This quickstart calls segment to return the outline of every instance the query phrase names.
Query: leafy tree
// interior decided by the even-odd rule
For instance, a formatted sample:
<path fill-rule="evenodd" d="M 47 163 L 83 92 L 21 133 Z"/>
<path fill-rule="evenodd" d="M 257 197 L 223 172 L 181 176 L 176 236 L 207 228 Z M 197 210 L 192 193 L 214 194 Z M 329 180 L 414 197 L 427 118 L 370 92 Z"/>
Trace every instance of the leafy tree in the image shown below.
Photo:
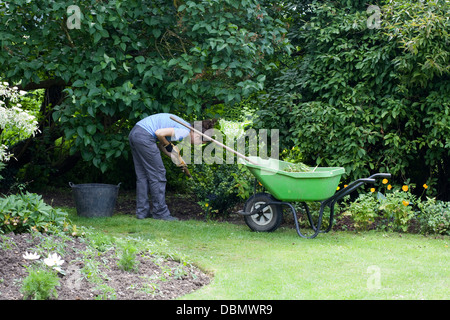
<path fill-rule="evenodd" d="M 325 166 L 344 166 L 350 179 L 366 176 L 374 171 L 391 172 L 401 183 L 410 178 L 412 183 L 434 185 L 440 197 L 449 199 L 450 165 L 450 82 L 449 21 L 450 1 L 422 0 L 379 1 L 376 8 L 370 7 L 371 1 L 359 1 L 353 4 L 342 1 L 313 1 L 299 10 L 300 3 L 292 1 L 297 6 L 297 14 L 293 14 L 288 36 L 298 50 L 286 62 L 285 68 L 275 79 L 267 90 L 259 116 L 260 126 L 269 126 L 276 123 L 280 126 L 281 139 L 287 146 L 298 145 L 302 151 L 306 162 L 315 163 Z"/>
<path fill-rule="evenodd" d="M 197 1 L 127 0 L 103 1 L 93 0 L 69 1 L 44 0 L 40 1 L 16 0 L 0 3 L 0 77 L 19 85 L 22 90 L 46 88 L 45 99 L 41 109 L 42 120 L 40 130 L 42 134 L 39 155 L 54 148 L 56 139 L 64 138 L 58 144 L 70 149 L 72 155 L 79 156 L 105 171 L 114 159 L 127 155 L 127 135 L 131 126 L 141 118 L 157 112 L 175 112 L 195 119 L 208 106 L 219 103 L 231 104 L 263 88 L 265 70 L 273 67 L 265 61 L 280 47 L 286 47 L 284 23 L 273 15 L 272 0 L 260 4 L 255 0 L 201 0 Z M 23 148 L 30 143 L 18 146 L 24 156 Z"/>

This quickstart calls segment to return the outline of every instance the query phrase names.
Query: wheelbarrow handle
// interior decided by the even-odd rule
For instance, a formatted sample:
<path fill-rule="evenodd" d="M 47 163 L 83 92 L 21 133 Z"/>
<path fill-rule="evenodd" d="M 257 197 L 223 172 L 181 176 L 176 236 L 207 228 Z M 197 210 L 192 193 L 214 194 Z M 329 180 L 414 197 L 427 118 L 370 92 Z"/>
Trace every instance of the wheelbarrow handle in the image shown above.
<path fill-rule="evenodd" d="M 337 201 L 345 196 L 349 194 L 358 188 L 362 185 L 366 183 L 373 184 L 376 182 L 376 179 L 370 178 L 362 178 L 352 182 L 346 187 L 344 189 L 340 190 L 331 197 L 326 200 L 322 201 L 328 205 L 332 205 Z"/>
<path fill-rule="evenodd" d="M 357 183 L 367 183 L 374 184 L 376 181 L 376 179 L 372 178 L 361 178 L 363 179 L 359 179 L 354 182 Z"/>
<path fill-rule="evenodd" d="M 373 175 L 368 178 L 377 179 L 382 179 L 380 178 L 386 179 L 391 178 L 391 174 L 389 173 L 377 173 Z"/>

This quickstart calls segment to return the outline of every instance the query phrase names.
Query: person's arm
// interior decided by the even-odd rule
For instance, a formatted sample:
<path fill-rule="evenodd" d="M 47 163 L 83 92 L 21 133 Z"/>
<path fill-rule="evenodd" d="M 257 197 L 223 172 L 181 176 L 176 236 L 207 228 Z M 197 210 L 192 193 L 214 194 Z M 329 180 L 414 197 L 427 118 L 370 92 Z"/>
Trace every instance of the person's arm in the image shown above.
<path fill-rule="evenodd" d="M 164 152 L 163 153 L 170 157 L 170 153 L 165 147 L 171 143 L 165 138 L 168 136 L 172 137 L 174 134 L 174 128 L 163 128 L 155 131 L 155 133 L 160 143 L 159 146 L 160 150 Z"/>

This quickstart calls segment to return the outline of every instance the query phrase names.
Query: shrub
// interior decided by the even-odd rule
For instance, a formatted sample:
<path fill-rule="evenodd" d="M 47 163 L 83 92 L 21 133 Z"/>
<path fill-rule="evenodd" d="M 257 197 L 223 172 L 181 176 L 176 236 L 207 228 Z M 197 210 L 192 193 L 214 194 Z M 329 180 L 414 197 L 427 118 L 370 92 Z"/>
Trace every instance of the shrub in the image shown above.
<path fill-rule="evenodd" d="M 415 216 L 411 204 L 414 204 L 415 198 L 411 193 L 407 192 L 401 192 L 397 190 L 392 193 L 386 194 L 387 195 L 380 198 L 380 204 L 379 208 L 381 212 L 387 223 L 386 226 L 396 231 L 400 231 L 407 232 L 411 219 Z"/>
<path fill-rule="evenodd" d="M 449 152 L 450 118 L 448 111 L 450 102 L 448 31 L 450 22 L 448 16 L 449 3 L 445 1 L 425 1 L 399 0 L 380 5 L 382 22 L 379 29 L 370 29 L 367 25 L 369 16 L 366 6 L 354 1 L 348 1 L 346 6 L 342 1 L 314 1 L 303 12 L 297 8 L 298 16 L 292 16 L 289 38 L 299 50 L 295 55 L 296 59 L 291 58 L 275 80 L 265 88 L 267 95 L 261 95 L 261 108 L 256 125 L 262 128 L 280 127 L 280 141 L 284 147 L 299 146 L 304 154 L 306 163 L 345 167 L 349 180 L 365 177 L 374 172 L 389 172 L 396 176 L 407 176 L 416 181 L 423 182 L 433 180 L 440 200 L 450 199 L 448 184 L 450 156 Z"/>
<path fill-rule="evenodd" d="M 351 218 L 357 230 L 366 230 L 371 227 L 403 232 L 419 232 L 425 234 L 435 234 L 450 235 L 450 202 L 446 202 L 438 200 L 429 197 L 424 201 L 412 194 L 409 187 L 405 185 L 400 188 L 394 188 L 390 185 L 387 185 L 385 195 L 379 192 L 375 194 L 375 188 L 371 188 L 371 193 L 360 194 L 356 200 L 346 204 L 342 214 Z"/>
<path fill-rule="evenodd" d="M 248 170 L 243 165 L 234 163 L 237 158 L 233 158 L 233 163 L 227 163 L 227 150 L 219 148 L 223 154 L 214 154 L 214 156 L 220 158 L 222 155 L 223 164 L 214 163 L 210 164 L 206 163 L 196 164 L 191 172 L 193 179 L 188 181 L 190 190 L 196 195 L 198 202 L 207 214 L 223 214 L 242 200 L 248 199 L 253 188 L 254 178 Z M 230 143 L 227 139 L 232 139 L 232 142 L 241 137 L 245 134 L 245 127 L 251 122 L 247 121 L 229 121 L 221 119 L 219 122 L 221 135 L 224 143 Z M 248 152 L 248 144 L 245 147 Z"/>
<path fill-rule="evenodd" d="M 248 198 L 254 180 L 246 169 L 236 164 L 200 164 L 195 166 L 195 171 L 191 172 L 193 178 L 190 182 L 190 188 L 197 198 L 199 203 L 207 213 L 216 214 L 224 214 L 242 199 Z"/>
<path fill-rule="evenodd" d="M 378 205 L 379 205 L 378 201 L 373 194 L 361 194 L 357 199 L 349 204 L 344 211 L 343 215 L 350 216 L 354 222 L 354 225 L 357 230 L 367 230 L 375 224 L 375 220 L 379 215 Z"/>
<path fill-rule="evenodd" d="M 427 198 L 427 200 L 420 203 L 418 205 L 420 212 L 417 218 L 420 226 L 420 232 L 426 234 L 435 234 L 450 235 L 450 202 L 445 202 L 437 200 L 433 198 Z"/>
<path fill-rule="evenodd" d="M 71 231 L 75 228 L 67 218 L 67 213 L 59 209 L 55 209 L 45 203 L 40 195 L 27 192 L 24 194 L 11 195 L 6 197 L 0 197 L 0 233 L 7 233 L 12 232 L 19 233 L 35 231 L 44 232 L 51 232 L 54 227 L 64 231 Z"/>

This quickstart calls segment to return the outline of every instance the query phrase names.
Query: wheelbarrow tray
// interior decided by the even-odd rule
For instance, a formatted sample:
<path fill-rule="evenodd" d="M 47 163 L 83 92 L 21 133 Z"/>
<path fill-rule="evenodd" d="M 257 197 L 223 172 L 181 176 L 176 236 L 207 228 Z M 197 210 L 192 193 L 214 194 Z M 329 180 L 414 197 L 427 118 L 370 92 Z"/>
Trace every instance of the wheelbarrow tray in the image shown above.
<path fill-rule="evenodd" d="M 341 167 L 321 167 L 313 168 L 308 172 L 290 172 L 282 171 L 292 163 L 270 158 L 264 159 L 257 157 L 249 157 L 250 160 L 255 162 L 259 165 L 253 164 L 240 158 L 240 163 L 246 166 L 255 177 L 266 189 L 275 198 L 280 201 L 293 201 L 297 202 L 310 201 L 320 201 L 325 200 L 334 195 L 342 175 L 345 173 L 345 169 Z"/>

